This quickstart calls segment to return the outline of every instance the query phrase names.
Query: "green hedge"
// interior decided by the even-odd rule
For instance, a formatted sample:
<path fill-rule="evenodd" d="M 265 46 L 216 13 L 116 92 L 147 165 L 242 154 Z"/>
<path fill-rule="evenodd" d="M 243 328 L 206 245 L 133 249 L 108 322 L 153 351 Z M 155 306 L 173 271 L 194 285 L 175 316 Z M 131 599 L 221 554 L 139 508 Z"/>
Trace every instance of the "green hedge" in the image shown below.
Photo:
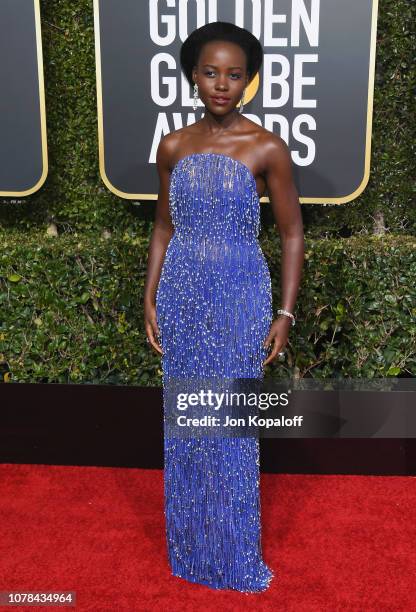
<path fill-rule="evenodd" d="M 128 231 L 97 240 L 96 234 L 68 234 L 62 237 L 24 236 L 13 231 L 1 236 L 4 245 L 0 267 L 0 308 L 3 315 L 0 328 L 0 358 L 1 378 L 8 382 L 123 384 L 161 386 L 160 357 L 145 342 L 142 301 L 149 236 L 143 226 L 139 232 Z M 311 376 L 315 378 L 416 376 L 416 239 L 373 236 L 336 240 L 307 240 L 305 270 L 297 307 L 297 325 L 291 329 L 287 363 L 266 366 L 266 376 L 283 377 Z M 272 274 L 274 306 L 280 305 L 279 288 L 280 263 L 279 240 L 274 230 L 265 230 L 260 240 Z"/>
<path fill-rule="evenodd" d="M 122 231 L 130 227 L 139 230 L 141 220 L 151 223 L 154 215 L 155 201 L 137 203 L 119 198 L 107 190 L 99 175 L 98 154 L 93 15 L 93 0 L 41 0 L 42 34 L 43 40 L 49 157 L 49 175 L 43 187 L 20 204 L 3 204 L 0 208 L 0 226 L 38 229 L 53 219 L 61 233 L 96 229 L 99 233 L 104 226 Z M 414 233 L 416 212 L 414 204 L 415 142 L 411 119 L 414 112 L 415 64 L 414 64 L 416 4 L 405 0 L 383 0 L 379 5 L 371 171 L 370 181 L 364 193 L 351 203 L 342 205 L 302 204 L 306 233 L 315 238 L 330 236 L 347 237 L 358 232 L 372 233 L 375 218 L 380 219 L 390 233 Z M 266 209 L 265 217 L 271 225 L 273 218 Z M 271 209 L 266 203 L 263 208 Z"/>

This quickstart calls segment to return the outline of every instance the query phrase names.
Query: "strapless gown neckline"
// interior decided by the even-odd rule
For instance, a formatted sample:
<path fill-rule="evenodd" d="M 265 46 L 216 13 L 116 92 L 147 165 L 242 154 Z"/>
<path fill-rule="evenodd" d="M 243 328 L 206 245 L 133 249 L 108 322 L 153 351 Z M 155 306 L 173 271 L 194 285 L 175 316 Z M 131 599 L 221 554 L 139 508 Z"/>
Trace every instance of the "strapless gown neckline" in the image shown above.
<path fill-rule="evenodd" d="M 255 177 L 253 173 L 249 167 L 243 162 L 233 157 L 223 153 L 209 152 L 195 152 L 184 156 L 178 160 L 175 164 L 172 169 L 172 174 L 178 170 L 182 163 L 190 159 L 195 158 L 200 156 L 224 158 L 239 166 L 245 170 L 250 178 L 252 186 L 256 195 L 260 200 L 260 197 L 257 191 L 257 186 Z"/>

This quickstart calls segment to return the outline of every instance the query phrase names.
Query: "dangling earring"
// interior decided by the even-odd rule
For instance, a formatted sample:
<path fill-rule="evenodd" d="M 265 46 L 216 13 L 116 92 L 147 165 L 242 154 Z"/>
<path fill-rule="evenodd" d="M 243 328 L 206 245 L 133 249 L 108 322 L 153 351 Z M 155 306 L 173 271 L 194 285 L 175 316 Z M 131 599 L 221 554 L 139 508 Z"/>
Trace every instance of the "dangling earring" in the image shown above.
<path fill-rule="evenodd" d="M 195 82 L 194 87 L 193 105 L 193 110 L 196 111 L 197 107 L 198 90 L 198 86 Z"/>
<path fill-rule="evenodd" d="M 244 89 L 241 100 L 240 101 L 240 105 L 239 112 L 242 113 L 243 111 L 243 105 L 245 93 L 246 89 Z"/>

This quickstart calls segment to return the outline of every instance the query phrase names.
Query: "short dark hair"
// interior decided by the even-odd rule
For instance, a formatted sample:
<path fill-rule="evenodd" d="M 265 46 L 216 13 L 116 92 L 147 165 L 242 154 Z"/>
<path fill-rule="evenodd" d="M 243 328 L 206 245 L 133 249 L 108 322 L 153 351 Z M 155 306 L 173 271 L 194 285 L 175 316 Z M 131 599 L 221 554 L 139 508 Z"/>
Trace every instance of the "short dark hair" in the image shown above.
<path fill-rule="evenodd" d="M 197 64 L 202 47 L 207 43 L 216 40 L 220 40 L 234 43 L 240 46 L 246 54 L 247 60 L 247 69 L 249 82 L 252 80 L 262 65 L 263 57 L 263 48 L 261 44 L 258 40 L 251 32 L 232 23 L 219 21 L 209 23 L 193 31 L 182 44 L 180 51 L 180 61 L 182 69 L 187 79 L 191 86 L 193 85 L 192 72 L 193 67 Z"/>

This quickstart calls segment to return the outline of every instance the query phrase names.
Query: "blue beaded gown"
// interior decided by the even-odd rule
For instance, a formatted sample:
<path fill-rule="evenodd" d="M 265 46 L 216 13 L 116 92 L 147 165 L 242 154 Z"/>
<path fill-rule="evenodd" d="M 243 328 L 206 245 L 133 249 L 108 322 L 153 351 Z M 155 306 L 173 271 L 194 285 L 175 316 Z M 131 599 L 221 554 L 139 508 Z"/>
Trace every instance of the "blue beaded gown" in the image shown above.
<path fill-rule="evenodd" d="M 260 221 L 260 203 L 253 174 L 243 162 L 221 153 L 193 153 L 179 160 L 170 173 L 169 205 L 174 231 L 166 251 L 156 295 L 156 313 L 160 336 L 164 391 L 169 377 L 190 377 L 263 378 L 262 361 L 268 356 L 263 344 L 272 323 L 272 301 L 270 273 L 258 240 Z M 164 449 L 164 506 L 168 557 L 172 574 L 216 589 L 232 589 L 244 592 L 255 592 L 267 589 L 274 574 L 262 559 L 259 484 L 259 443 L 257 437 L 217 437 L 181 438 L 168 435 L 165 422 Z"/>

